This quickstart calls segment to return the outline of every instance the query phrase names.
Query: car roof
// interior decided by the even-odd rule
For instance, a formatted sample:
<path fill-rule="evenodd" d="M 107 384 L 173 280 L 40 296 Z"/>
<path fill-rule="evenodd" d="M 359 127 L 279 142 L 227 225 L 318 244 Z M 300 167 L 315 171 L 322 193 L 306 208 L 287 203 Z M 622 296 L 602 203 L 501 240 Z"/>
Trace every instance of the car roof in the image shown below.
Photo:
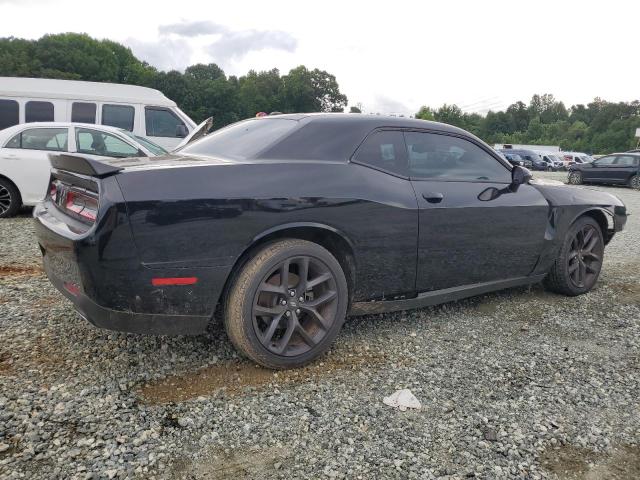
<path fill-rule="evenodd" d="M 122 128 L 105 125 L 100 125 L 87 123 L 71 122 L 31 122 L 27 123 L 23 123 L 12 126 L 0 131 L 0 135 L 8 131 L 16 131 L 25 128 L 67 128 L 72 126 L 86 128 L 90 128 L 96 130 L 101 130 L 110 132 L 123 133 L 124 131 Z"/>
<path fill-rule="evenodd" d="M 14 77 L 0 77 L 0 97 L 18 97 L 52 99 L 57 98 L 106 102 L 131 103 L 142 103 L 150 105 L 165 106 L 171 107 L 176 106 L 175 102 L 167 98 L 160 91 L 147 87 L 110 83 L 70 80 L 48 79 Z"/>
<path fill-rule="evenodd" d="M 349 113 L 296 113 L 292 114 L 282 114 L 259 117 L 256 120 L 267 121 L 274 119 L 287 119 L 299 121 L 313 122 L 318 121 L 337 123 L 342 123 L 346 126 L 352 126 L 359 125 L 366 126 L 372 129 L 390 127 L 395 128 L 424 129 L 469 135 L 473 136 L 469 132 L 454 126 L 438 122 L 424 120 L 411 118 L 386 115 L 380 115 Z"/>

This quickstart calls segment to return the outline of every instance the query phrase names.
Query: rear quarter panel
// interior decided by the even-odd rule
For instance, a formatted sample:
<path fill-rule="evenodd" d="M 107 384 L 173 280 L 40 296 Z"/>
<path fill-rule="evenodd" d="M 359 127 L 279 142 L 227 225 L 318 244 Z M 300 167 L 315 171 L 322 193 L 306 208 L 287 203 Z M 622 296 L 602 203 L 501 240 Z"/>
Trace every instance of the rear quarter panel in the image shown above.
<path fill-rule="evenodd" d="M 117 176 L 126 201 L 135 242 L 141 261 L 149 268 L 232 266 L 251 244 L 266 232 L 299 224 L 311 223 L 327 227 L 339 233 L 353 246 L 356 271 L 354 299 L 359 300 L 412 291 L 415 287 L 418 223 L 417 202 L 412 187 L 408 181 L 356 164 L 305 161 L 301 162 L 269 162 L 125 171 Z"/>

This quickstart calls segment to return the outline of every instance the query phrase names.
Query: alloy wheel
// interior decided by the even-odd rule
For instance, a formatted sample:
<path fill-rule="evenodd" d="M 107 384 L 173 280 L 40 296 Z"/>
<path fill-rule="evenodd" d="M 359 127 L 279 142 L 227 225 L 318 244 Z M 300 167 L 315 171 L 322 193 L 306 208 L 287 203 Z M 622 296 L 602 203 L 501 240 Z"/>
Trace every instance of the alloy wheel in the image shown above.
<path fill-rule="evenodd" d="M 631 188 L 640 190 L 640 175 L 635 175 L 631 180 L 630 184 Z"/>
<path fill-rule="evenodd" d="M 578 172 L 572 172 L 569 176 L 569 183 L 573 185 L 580 185 L 582 182 L 581 174 Z"/>
<path fill-rule="evenodd" d="M 568 259 L 568 271 L 571 282 L 578 288 L 591 287 L 597 279 L 601 267 L 604 247 L 596 227 L 587 223 L 581 229 L 577 231 L 571 243 Z"/>
<path fill-rule="evenodd" d="M 11 206 L 12 199 L 11 196 L 11 192 L 7 188 L 0 184 L 0 215 L 4 214 L 8 211 Z"/>
<path fill-rule="evenodd" d="M 306 353 L 323 340 L 336 320 L 338 303 L 337 284 L 333 274 L 326 264 L 317 258 L 308 256 L 301 256 L 286 259 L 273 268 L 263 279 L 255 294 L 252 310 L 253 325 L 257 336 L 262 345 L 272 353 L 283 356 L 296 356 Z"/>

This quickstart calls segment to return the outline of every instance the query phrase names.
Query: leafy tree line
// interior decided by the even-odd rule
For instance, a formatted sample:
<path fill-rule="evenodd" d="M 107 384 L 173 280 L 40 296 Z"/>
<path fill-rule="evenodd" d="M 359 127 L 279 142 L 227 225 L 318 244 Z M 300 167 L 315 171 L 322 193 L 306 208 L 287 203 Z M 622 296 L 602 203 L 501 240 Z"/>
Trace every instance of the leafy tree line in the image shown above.
<path fill-rule="evenodd" d="M 129 48 L 110 40 L 97 40 L 85 34 L 67 33 L 52 35 L 46 35 L 37 40 L 28 40 L 10 37 L 0 39 L 0 76 L 12 76 L 65 79 L 120 83 L 144 86 L 157 89 L 176 102 L 194 121 L 199 122 L 209 116 L 214 116 L 214 126 L 218 128 L 241 119 L 255 116 L 259 111 L 304 112 L 331 111 L 342 111 L 347 104 L 347 97 L 340 92 L 335 76 L 318 69 L 311 70 L 303 66 L 296 67 L 283 76 L 277 69 L 258 72 L 252 70 L 242 77 L 229 76 L 216 64 L 197 64 L 189 67 L 182 73 L 178 71 L 161 71 L 135 57 Z"/>
<path fill-rule="evenodd" d="M 465 113 L 456 105 L 444 105 L 437 109 L 424 106 L 415 114 L 417 118 L 438 121 L 455 125 L 470 131 L 491 144 L 500 143 L 543 145 L 558 145 L 564 150 L 591 153 L 608 153 L 627 150 L 636 146 L 635 132 L 640 126 L 640 101 L 612 103 L 597 97 L 587 105 L 580 104 L 572 106 L 568 109 L 551 94 L 539 95 L 535 94 L 528 105 L 520 101 L 509 106 L 505 111 L 489 112 L 484 116 L 474 113 Z"/>

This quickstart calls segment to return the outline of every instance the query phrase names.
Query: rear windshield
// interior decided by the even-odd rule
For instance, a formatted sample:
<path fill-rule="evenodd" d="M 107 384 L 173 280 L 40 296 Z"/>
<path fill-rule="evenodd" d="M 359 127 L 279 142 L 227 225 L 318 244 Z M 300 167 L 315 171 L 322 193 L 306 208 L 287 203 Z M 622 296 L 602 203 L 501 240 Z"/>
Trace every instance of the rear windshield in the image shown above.
<path fill-rule="evenodd" d="M 221 157 L 234 160 L 242 160 L 255 157 L 258 153 L 293 131 L 299 125 L 296 120 L 281 118 L 271 118 L 267 119 L 253 119 L 240 122 L 214 132 L 180 149 L 180 153 L 185 154 Z"/>

